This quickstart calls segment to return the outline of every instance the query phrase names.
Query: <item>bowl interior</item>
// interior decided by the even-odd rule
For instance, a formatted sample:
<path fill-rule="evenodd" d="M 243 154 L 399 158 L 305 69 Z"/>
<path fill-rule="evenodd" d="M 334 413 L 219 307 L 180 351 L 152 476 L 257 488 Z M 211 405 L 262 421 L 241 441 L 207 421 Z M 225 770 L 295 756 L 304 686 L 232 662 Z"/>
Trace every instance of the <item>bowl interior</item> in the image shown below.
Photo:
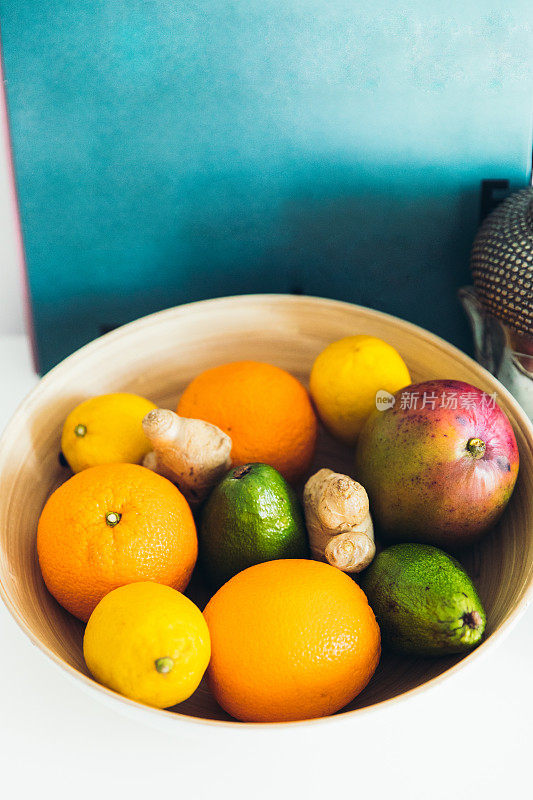
<path fill-rule="evenodd" d="M 48 495 L 71 474 L 58 461 L 62 423 L 68 412 L 86 396 L 113 391 L 129 391 L 144 395 L 164 407 L 174 408 L 182 389 L 200 371 L 214 365 L 240 359 L 264 360 L 282 366 L 307 384 L 311 366 L 317 354 L 334 339 L 363 332 L 381 337 L 398 349 L 408 364 L 413 382 L 433 378 L 453 378 L 473 383 L 489 393 L 497 392 L 498 402 L 510 418 L 517 438 L 521 460 L 520 474 L 513 498 L 498 526 L 478 545 L 465 550 L 459 555 L 475 581 L 488 613 L 487 641 L 491 640 L 524 606 L 533 577 L 533 439 L 528 419 L 505 389 L 471 359 L 431 334 L 392 317 L 352 305 L 314 298 L 283 296 L 248 296 L 197 303 L 158 313 L 121 328 L 78 351 L 48 374 L 23 404 L 4 433 L 0 445 L 0 588 L 5 602 L 25 632 L 55 661 L 88 677 L 82 654 L 83 625 L 62 609 L 45 589 L 38 565 L 35 547 L 37 520 Z M 456 656 L 431 660 L 384 656 L 370 685 L 340 714 L 364 708 L 400 695 L 451 669 L 462 657 Z M 321 431 L 313 468 L 327 466 L 347 473 L 352 469 L 352 452 Z M 228 720 L 203 683 L 192 698 L 173 709 L 176 714 L 215 720 Z M 201 605 L 208 599 L 199 576 L 195 574 L 188 593 Z"/>

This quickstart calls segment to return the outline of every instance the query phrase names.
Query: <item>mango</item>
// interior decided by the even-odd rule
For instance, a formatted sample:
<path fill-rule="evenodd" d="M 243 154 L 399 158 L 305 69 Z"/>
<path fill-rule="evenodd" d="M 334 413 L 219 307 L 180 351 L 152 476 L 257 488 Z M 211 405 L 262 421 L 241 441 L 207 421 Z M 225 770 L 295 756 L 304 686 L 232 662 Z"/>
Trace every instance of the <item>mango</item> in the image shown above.
<path fill-rule="evenodd" d="M 511 497 L 519 470 L 519 456 L 515 437 L 510 422 L 493 397 L 467 383 L 451 380 L 434 380 L 409 386 L 394 395 L 394 402 L 385 411 L 374 410 L 363 427 L 357 444 L 354 476 L 365 487 L 370 499 L 370 507 L 378 532 L 388 541 L 418 541 L 453 548 L 475 542 L 498 521 Z"/>

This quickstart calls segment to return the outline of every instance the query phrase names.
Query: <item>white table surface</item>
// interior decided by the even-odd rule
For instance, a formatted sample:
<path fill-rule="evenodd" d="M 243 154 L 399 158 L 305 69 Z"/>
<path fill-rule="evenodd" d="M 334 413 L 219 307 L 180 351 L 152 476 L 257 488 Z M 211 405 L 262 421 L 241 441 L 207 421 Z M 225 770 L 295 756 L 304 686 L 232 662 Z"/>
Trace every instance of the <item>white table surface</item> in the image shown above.
<path fill-rule="evenodd" d="M 343 724 L 273 733 L 249 729 L 237 736 L 230 731 L 177 725 L 175 732 L 166 733 L 132 720 L 86 694 L 36 648 L 32 646 L 0 602 L 0 794 L 4 797 L 105 798 L 114 796 L 155 800 L 198 798 L 332 798 L 335 794 L 352 798 L 466 799 L 533 797 L 532 755 L 533 679 L 533 612 L 526 613 L 499 647 L 437 687 L 383 709 L 357 716 Z M 0 430 L 4 427 L 21 399 L 37 384 L 25 336 L 0 336 Z"/>

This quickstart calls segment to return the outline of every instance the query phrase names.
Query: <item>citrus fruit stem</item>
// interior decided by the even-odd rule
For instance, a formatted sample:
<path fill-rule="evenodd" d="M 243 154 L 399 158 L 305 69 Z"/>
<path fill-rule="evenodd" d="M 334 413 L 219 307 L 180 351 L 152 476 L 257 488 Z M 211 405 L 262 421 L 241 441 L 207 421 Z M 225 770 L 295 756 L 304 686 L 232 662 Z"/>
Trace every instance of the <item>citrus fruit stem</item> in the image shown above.
<path fill-rule="evenodd" d="M 106 523 L 111 527 L 113 527 L 119 523 L 121 518 L 121 514 L 117 512 L 108 512 L 106 515 Z"/>
<path fill-rule="evenodd" d="M 234 470 L 232 474 L 235 479 L 240 479 L 242 478 L 249 473 L 251 469 L 251 465 L 245 465 L 239 467 Z"/>
<path fill-rule="evenodd" d="M 77 437 L 82 437 L 86 435 L 87 430 L 86 426 L 82 424 L 78 424 L 74 429 L 74 432 Z"/>
<path fill-rule="evenodd" d="M 174 665 L 174 660 L 170 657 L 162 657 L 155 660 L 155 666 L 157 671 L 162 674 L 166 674 L 170 672 Z"/>

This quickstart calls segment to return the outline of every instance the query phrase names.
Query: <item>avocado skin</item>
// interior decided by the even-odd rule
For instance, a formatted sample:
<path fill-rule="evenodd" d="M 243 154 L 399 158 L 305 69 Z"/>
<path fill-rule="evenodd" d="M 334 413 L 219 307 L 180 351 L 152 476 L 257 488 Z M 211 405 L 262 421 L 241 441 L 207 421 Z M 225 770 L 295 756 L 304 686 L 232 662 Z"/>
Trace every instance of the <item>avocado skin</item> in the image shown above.
<path fill-rule="evenodd" d="M 431 545 L 405 543 L 391 546 L 377 555 L 361 580 L 361 585 L 375 614 L 381 630 L 384 646 L 399 653 L 421 656 L 440 656 L 469 651 L 480 642 L 485 628 L 486 616 L 480 599 L 470 578 L 457 560 L 441 550 Z"/>
<path fill-rule="evenodd" d="M 239 572 L 255 564 L 276 559 L 309 557 L 309 546 L 302 511 L 295 492 L 276 469 L 263 463 L 252 463 L 236 468 L 232 468 L 212 491 L 204 508 L 199 529 L 199 559 L 205 575 L 213 586 L 218 587 Z"/>

